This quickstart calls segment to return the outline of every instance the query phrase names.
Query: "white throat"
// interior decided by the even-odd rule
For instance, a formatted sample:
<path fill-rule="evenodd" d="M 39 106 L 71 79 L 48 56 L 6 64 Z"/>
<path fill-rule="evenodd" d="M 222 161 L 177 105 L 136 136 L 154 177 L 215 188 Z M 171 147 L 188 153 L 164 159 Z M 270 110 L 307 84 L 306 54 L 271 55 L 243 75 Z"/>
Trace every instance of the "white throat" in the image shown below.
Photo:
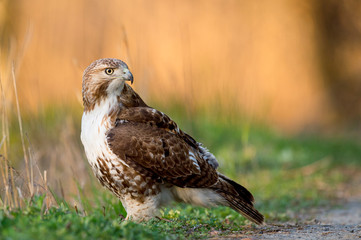
<path fill-rule="evenodd" d="M 120 96 L 125 84 L 124 80 L 119 79 L 116 79 L 112 80 L 107 89 L 108 98 L 112 97 L 113 96 Z"/>
<path fill-rule="evenodd" d="M 116 94 L 111 94 L 106 98 L 104 99 L 94 107 L 91 111 L 87 111 L 83 113 L 81 127 L 81 140 L 83 144 L 87 158 L 93 169 L 98 165 L 97 159 L 100 155 L 110 160 L 117 157 L 113 154 L 112 155 L 108 146 L 106 137 L 106 133 L 113 125 L 109 116 L 110 111 L 115 108 L 119 108 L 121 103 L 118 102 Z"/>

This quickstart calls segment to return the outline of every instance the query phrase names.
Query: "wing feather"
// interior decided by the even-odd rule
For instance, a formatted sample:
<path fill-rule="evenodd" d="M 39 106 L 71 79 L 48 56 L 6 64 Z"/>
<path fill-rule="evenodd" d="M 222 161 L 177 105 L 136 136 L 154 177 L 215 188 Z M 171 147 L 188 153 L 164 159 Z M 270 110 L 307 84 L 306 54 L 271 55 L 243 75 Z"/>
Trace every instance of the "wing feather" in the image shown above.
<path fill-rule="evenodd" d="M 196 151 L 199 155 L 199 156 L 205 160 L 215 169 L 218 167 L 218 163 L 215 157 L 209 151 L 193 138 L 189 135 L 181 130 L 174 121 L 170 119 L 167 115 L 157 110 L 147 106 L 139 106 L 141 107 L 127 108 L 123 109 L 117 116 L 115 121 L 117 126 L 120 125 L 116 123 L 133 122 L 143 123 L 152 126 L 156 126 L 157 128 L 162 129 L 168 132 L 175 134 Z"/>
<path fill-rule="evenodd" d="M 154 121 L 154 118 L 149 121 L 133 121 L 128 117 L 127 121 L 119 124 L 107 132 L 107 136 L 108 144 L 110 148 L 116 155 L 141 173 L 146 174 L 160 181 L 165 181 L 180 187 L 207 187 L 216 183 L 218 179 L 218 175 L 216 171 L 207 161 L 202 158 L 194 147 L 184 140 L 182 136 L 170 130 L 166 126 L 173 125 L 164 121 Z M 163 122 L 161 124 L 148 124 L 153 121 L 155 123 Z M 177 127 L 172 129 L 179 129 Z"/>

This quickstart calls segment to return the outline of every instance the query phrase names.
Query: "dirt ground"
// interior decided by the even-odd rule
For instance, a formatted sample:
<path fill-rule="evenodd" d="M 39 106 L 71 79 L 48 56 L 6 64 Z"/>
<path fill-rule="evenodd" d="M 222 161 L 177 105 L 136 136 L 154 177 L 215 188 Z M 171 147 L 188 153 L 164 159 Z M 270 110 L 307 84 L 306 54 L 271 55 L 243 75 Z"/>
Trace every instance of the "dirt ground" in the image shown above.
<path fill-rule="evenodd" d="M 242 233 L 214 239 L 236 239 L 249 240 L 272 239 L 298 239 L 302 240 L 309 239 L 361 239 L 361 175 L 350 185 L 346 186 L 343 190 L 342 197 L 337 199 L 337 204 L 327 209 L 325 208 L 306 210 L 291 217 L 292 220 L 288 222 L 279 224 L 272 223 L 268 223 L 262 226 L 255 227 L 248 230 L 243 230 Z"/>
<path fill-rule="evenodd" d="M 269 223 L 263 226 L 261 226 L 242 231 L 242 233 L 226 236 L 228 237 L 216 237 L 211 239 L 235 239 L 250 240 L 273 239 L 278 239 L 282 240 L 287 239 L 298 239 L 302 240 L 317 239 L 361 239 L 361 199 L 353 199 L 341 206 L 330 210 L 321 209 L 312 211 L 305 216 L 297 217 L 297 223 L 293 222 L 278 224 Z"/>
<path fill-rule="evenodd" d="M 307 217 L 313 220 L 305 220 L 297 223 L 273 224 L 269 224 L 259 227 L 251 232 L 243 235 L 235 236 L 232 238 L 243 239 L 250 239 L 254 240 L 263 239 L 361 239 L 361 201 L 357 200 L 352 200 L 339 208 L 326 211 L 322 211 L 314 213 L 314 216 L 309 216 Z"/>

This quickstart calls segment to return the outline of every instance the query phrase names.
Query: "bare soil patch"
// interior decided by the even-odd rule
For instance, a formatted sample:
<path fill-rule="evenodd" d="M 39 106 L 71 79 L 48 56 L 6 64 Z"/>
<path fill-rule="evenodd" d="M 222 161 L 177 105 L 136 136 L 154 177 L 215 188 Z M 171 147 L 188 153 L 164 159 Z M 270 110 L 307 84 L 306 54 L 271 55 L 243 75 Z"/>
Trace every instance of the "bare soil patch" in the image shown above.
<path fill-rule="evenodd" d="M 242 232 L 224 237 L 216 237 L 213 239 L 238 239 L 249 240 L 272 239 L 298 239 L 302 240 L 307 239 L 361 239 L 361 174 L 354 175 L 353 180 L 336 191 L 335 194 L 338 198 L 335 205 L 329 208 L 324 208 L 308 210 L 305 210 L 301 213 L 295 214 L 291 221 L 284 223 L 268 223 L 263 226 L 251 227 L 248 229 L 244 229 Z"/>

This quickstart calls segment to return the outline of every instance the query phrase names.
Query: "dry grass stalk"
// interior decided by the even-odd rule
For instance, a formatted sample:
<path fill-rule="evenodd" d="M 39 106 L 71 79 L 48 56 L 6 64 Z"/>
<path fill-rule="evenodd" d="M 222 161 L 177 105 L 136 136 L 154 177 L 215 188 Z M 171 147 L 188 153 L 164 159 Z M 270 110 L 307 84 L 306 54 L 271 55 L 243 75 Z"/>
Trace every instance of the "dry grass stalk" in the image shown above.
<path fill-rule="evenodd" d="M 0 161 L 0 171 L 3 182 L 3 186 L 5 187 L 5 197 L 4 201 L 1 201 L 1 205 L 4 207 L 7 203 L 7 199 L 8 193 L 7 183 L 6 179 L 8 178 L 8 171 L 7 162 L 4 160 L 7 158 L 7 144 L 6 140 L 8 125 L 7 127 L 7 122 L 5 102 L 5 93 L 3 89 L 2 79 L 2 75 L 0 72 L 0 86 L 1 90 L 2 108 L 2 133 L 3 137 L 2 142 L 0 149 L 3 149 L 3 156 L 1 156 L 1 159 L 5 161 Z"/>
<path fill-rule="evenodd" d="M 48 197 L 48 191 L 47 187 L 35 188 L 33 165 L 34 162 L 30 145 L 30 141 L 28 140 L 29 145 L 28 149 L 26 146 L 19 101 L 17 88 L 15 68 L 14 63 L 10 64 L 10 63 L 15 53 L 10 47 L 8 55 L 4 62 L 0 62 L 0 66 L 2 70 L 0 73 L 0 82 L 1 98 L 2 102 L 1 107 L 1 118 L 2 122 L 1 126 L 2 134 L 2 139 L 0 145 L 1 154 L 0 155 L 1 159 L 0 164 L 0 182 L 2 186 L 2 193 L 0 201 L 0 207 L 3 209 L 7 209 L 11 210 L 15 208 L 20 208 L 24 205 L 24 201 L 27 199 L 31 201 L 35 194 L 41 194 L 45 191 Z M 13 167 L 8 155 L 8 150 L 10 145 L 9 140 L 9 121 L 7 104 L 15 101 L 16 105 L 17 121 L 19 126 L 21 142 L 23 152 L 23 156 L 25 164 L 24 170 L 26 174 L 25 180 Z M 7 96 L 5 94 L 5 88 L 11 86 L 11 79 L 14 90 L 14 99 L 12 100 Z M 47 206 L 51 204 L 49 196 Z M 5 79 L 5 86 L 4 88 L 3 79 Z M 23 48 L 21 52 L 22 54 L 25 50 Z M 22 56 L 23 54 L 17 55 Z"/>
<path fill-rule="evenodd" d="M 3 88 L 2 80 L 2 76 L 0 76 L 0 81 L 2 105 L 2 126 L 3 140 L 0 149 L 3 149 L 2 161 L 0 162 L 1 176 L 2 174 L 3 184 L 5 191 L 4 201 L 2 201 L 2 206 L 4 207 L 8 206 L 11 209 L 18 206 L 17 202 L 17 196 L 14 192 L 15 186 L 13 177 L 13 173 L 9 164 L 8 160 L 8 134 L 9 136 L 8 121 L 6 107 L 6 103 L 5 92 Z M 9 174 L 10 171 L 10 176 Z"/>
<path fill-rule="evenodd" d="M 12 69 L 12 76 L 14 88 L 15 98 L 16 102 L 17 114 L 20 132 L 21 140 L 23 151 L 24 158 L 25 162 L 25 167 L 27 179 L 29 190 L 31 195 L 33 195 L 33 186 L 29 183 L 31 183 L 30 178 L 30 168 L 29 164 L 28 155 L 26 149 L 23 132 L 22 122 L 20 109 L 18 97 L 16 81 L 15 72 L 15 68 L 13 64 Z"/>

